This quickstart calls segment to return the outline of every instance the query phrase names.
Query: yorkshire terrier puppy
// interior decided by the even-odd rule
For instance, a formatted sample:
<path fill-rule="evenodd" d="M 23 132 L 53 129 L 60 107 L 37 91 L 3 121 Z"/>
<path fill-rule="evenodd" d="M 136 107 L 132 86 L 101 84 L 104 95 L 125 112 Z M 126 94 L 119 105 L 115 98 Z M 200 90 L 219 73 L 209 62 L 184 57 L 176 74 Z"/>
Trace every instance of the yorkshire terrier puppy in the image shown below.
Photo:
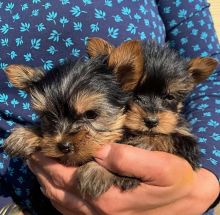
<path fill-rule="evenodd" d="M 37 68 L 32 68 L 22 65 L 11 65 L 7 67 L 5 71 L 11 83 L 16 87 L 29 93 L 33 109 L 36 111 L 40 118 L 39 124 L 26 127 L 18 127 L 13 130 L 11 134 L 6 140 L 4 144 L 4 149 L 9 155 L 22 157 L 28 159 L 33 152 L 40 151 L 45 155 L 56 159 L 62 163 L 69 166 L 79 166 L 78 170 L 76 174 L 77 187 L 80 193 L 84 198 L 88 197 L 95 198 L 107 190 L 114 184 L 120 187 L 125 183 L 136 183 L 135 179 L 132 181 L 125 177 L 121 177 L 114 175 L 93 161 L 93 155 L 103 144 L 111 142 L 118 142 L 122 139 L 125 116 L 125 108 L 129 99 L 129 94 L 122 90 L 117 80 L 115 75 L 106 63 L 106 56 L 98 56 L 85 62 L 79 61 L 75 63 L 70 62 L 56 67 L 49 72 L 45 72 Z M 131 55 L 123 59 L 124 62 L 134 61 L 136 57 L 135 48 Z M 122 46 L 122 50 L 127 49 L 132 49 L 134 42 L 130 42 Z M 116 67 L 118 62 L 113 62 Z"/>
<path fill-rule="evenodd" d="M 136 47 L 136 58 L 132 63 L 123 61 L 123 65 L 119 63 L 115 67 L 115 57 L 119 62 L 121 57 L 129 55 L 131 50 L 127 50 L 127 54 L 120 50 L 120 46 L 116 48 L 102 39 L 96 38 L 91 38 L 88 44 L 88 52 L 91 57 L 102 55 L 108 56 L 108 66 L 112 68 L 119 80 L 122 88 L 126 92 L 131 92 L 132 96 L 127 108 L 126 118 L 124 126 L 125 132 L 123 143 L 149 150 L 158 151 L 162 151 L 174 154 L 184 158 L 190 163 L 193 169 L 199 168 L 199 152 L 196 139 L 190 131 L 188 124 L 182 114 L 182 109 L 184 101 L 187 95 L 196 85 L 204 80 L 211 74 L 218 64 L 217 61 L 209 57 L 201 57 L 195 58 L 189 61 L 180 57 L 175 51 L 170 49 L 167 45 L 160 46 L 154 42 L 143 42 L 133 41 L 139 48 Z M 129 186 L 124 189 L 130 188 Z"/>

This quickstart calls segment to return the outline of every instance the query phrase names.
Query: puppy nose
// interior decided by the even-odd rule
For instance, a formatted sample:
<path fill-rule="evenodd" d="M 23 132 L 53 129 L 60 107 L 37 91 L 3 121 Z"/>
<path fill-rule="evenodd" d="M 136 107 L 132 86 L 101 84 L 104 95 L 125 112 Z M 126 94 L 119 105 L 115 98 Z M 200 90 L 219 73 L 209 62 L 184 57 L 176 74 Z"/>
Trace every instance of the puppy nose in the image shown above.
<path fill-rule="evenodd" d="M 68 153 L 72 151 L 73 150 L 73 146 L 68 142 L 59 142 L 57 145 L 58 149 L 62 152 L 64 153 Z"/>
<path fill-rule="evenodd" d="M 157 118 L 155 117 L 150 118 L 144 119 L 144 122 L 147 127 L 151 129 L 152 128 L 157 126 L 159 122 Z"/>

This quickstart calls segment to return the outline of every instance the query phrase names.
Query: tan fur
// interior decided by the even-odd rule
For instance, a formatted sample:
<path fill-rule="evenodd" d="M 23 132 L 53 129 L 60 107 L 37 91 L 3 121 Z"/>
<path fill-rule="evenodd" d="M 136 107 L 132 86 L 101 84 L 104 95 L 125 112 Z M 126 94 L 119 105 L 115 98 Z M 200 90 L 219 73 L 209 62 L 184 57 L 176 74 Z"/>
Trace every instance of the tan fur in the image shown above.
<path fill-rule="evenodd" d="M 45 98 L 42 94 L 37 91 L 33 91 L 35 92 L 31 93 L 31 103 L 33 108 L 38 111 L 44 111 L 46 108 L 46 102 Z"/>
<path fill-rule="evenodd" d="M 124 115 L 118 116 L 118 120 L 109 121 L 110 131 L 101 132 L 93 130 L 92 128 L 88 126 L 76 134 L 60 133 L 54 136 L 44 136 L 42 139 L 42 147 L 41 151 L 46 155 L 51 157 L 60 158 L 63 163 L 67 165 L 78 165 L 87 162 L 92 159 L 92 157 L 97 150 L 99 150 L 102 145 L 111 142 L 115 142 L 119 141 L 122 137 L 122 127 L 124 124 L 124 120 L 125 116 Z M 60 152 L 56 146 L 60 142 L 69 142 L 73 146 L 74 150 L 72 153 L 65 155 L 61 152 Z"/>
<path fill-rule="evenodd" d="M 5 146 L 5 150 L 12 156 L 20 156 L 28 159 L 30 155 L 40 149 L 43 154 L 50 157 L 59 158 L 61 162 L 67 165 L 78 165 L 82 164 L 91 160 L 93 155 L 95 151 L 99 150 L 102 145 L 106 143 L 119 141 L 122 137 L 122 128 L 124 121 L 125 115 L 120 115 L 122 116 L 118 116 L 118 120 L 115 120 L 109 123 L 110 131 L 102 132 L 95 131 L 90 127 L 88 127 L 75 134 L 59 133 L 53 136 L 49 135 L 45 135 L 41 137 L 33 128 L 18 128 L 14 129 L 10 136 L 6 139 Z M 73 153 L 66 155 L 59 151 L 56 145 L 60 142 L 64 142 L 66 141 L 70 143 L 75 147 Z"/>
<path fill-rule="evenodd" d="M 178 114 L 170 111 L 166 111 L 162 112 L 159 112 L 157 115 L 159 119 L 159 125 L 156 127 L 156 131 L 159 133 L 165 134 L 169 134 L 173 132 L 175 129 L 177 125 L 178 119 Z"/>
<path fill-rule="evenodd" d="M 209 57 L 199 57 L 192 59 L 189 63 L 189 71 L 192 75 L 194 79 L 195 83 L 199 83 L 205 80 L 214 70 L 217 67 L 218 63 L 219 62 L 214 59 Z"/>
<path fill-rule="evenodd" d="M 159 123 L 158 126 L 152 129 L 153 133 L 152 135 L 151 132 L 144 124 L 144 118 L 148 117 L 148 113 L 143 111 L 137 104 L 133 104 L 132 108 L 131 109 L 127 114 L 125 126 L 132 132 L 137 131 L 137 132 L 141 132 L 138 136 L 136 133 L 135 137 L 132 137 L 127 140 L 125 140 L 126 143 L 132 145 L 145 149 L 155 151 L 163 151 L 171 153 L 173 153 L 174 148 L 173 147 L 173 142 L 172 137 L 168 135 L 171 134 L 175 131 L 178 118 L 177 119 L 177 114 L 170 111 L 166 111 L 157 113 L 156 115 L 159 119 Z"/>
<path fill-rule="evenodd" d="M 106 103 L 106 99 L 103 94 L 98 94 L 94 92 L 90 92 L 89 90 L 85 90 L 76 95 L 76 96 L 72 104 L 74 108 L 78 114 L 82 114 L 88 110 L 94 109 L 95 107 L 99 107 L 100 105 L 101 104 Z"/>
<path fill-rule="evenodd" d="M 79 93 L 76 97 L 73 102 L 73 108 L 78 112 L 76 113 L 81 114 L 83 115 L 86 111 L 91 110 L 97 110 L 99 115 L 98 115 L 97 119 L 90 123 L 95 130 L 102 130 L 103 128 L 104 127 L 109 129 L 108 133 L 107 131 L 100 133 L 100 138 L 102 139 L 101 135 L 102 136 L 103 134 L 103 138 L 112 138 L 115 140 L 119 138 L 118 135 L 118 130 L 122 129 L 122 128 L 124 124 L 125 116 L 123 112 L 124 111 L 123 109 L 119 110 L 114 108 L 107 100 L 104 95 L 100 94 L 96 94 L 92 92 L 86 91 Z M 94 131 L 90 128 L 90 132 L 92 135 Z M 94 134 L 97 135 L 95 132 Z"/>
<path fill-rule="evenodd" d="M 95 120 L 83 125 L 80 125 L 80 131 L 75 132 L 77 128 L 73 127 L 70 131 L 67 124 L 66 126 L 64 120 L 60 126 L 57 126 L 58 129 L 53 136 L 43 132 L 42 137 L 34 132 L 34 129 L 30 128 L 21 128 L 12 132 L 6 142 L 6 147 L 9 151 L 15 149 L 16 152 L 19 148 L 24 149 L 26 144 L 27 148 L 32 149 L 31 153 L 35 152 L 36 144 L 41 148 L 42 153 L 48 156 L 60 159 L 64 164 L 71 165 L 77 165 L 82 164 L 92 159 L 93 154 L 104 144 L 110 142 L 116 142 L 121 140 L 123 133 L 123 127 L 125 119 L 124 109 L 119 109 L 111 105 L 104 95 L 100 94 L 96 94 L 88 91 L 83 92 L 78 94 L 72 102 L 73 109 L 77 111 L 77 113 L 83 115 L 88 110 L 98 109 L 100 115 Z M 46 107 L 46 103 L 44 97 L 40 93 L 32 92 L 32 103 L 35 110 L 45 111 Z M 57 143 L 66 141 L 72 144 L 74 149 L 73 153 L 67 155 L 58 150 Z M 24 152 L 26 157 L 31 154 Z M 43 128 L 47 130 L 46 124 Z M 58 121 L 53 123 L 59 123 Z M 107 128 L 104 131 L 103 128 Z"/>
<path fill-rule="evenodd" d="M 110 68 L 114 71 L 117 76 L 117 78 L 122 87 L 123 91 L 131 91 L 135 88 L 143 73 L 143 66 L 144 62 L 140 41 L 136 40 L 128 41 L 123 43 L 119 46 L 115 48 L 110 44 L 104 40 L 99 38 L 90 38 L 87 47 L 87 51 L 90 56 L 95 57 L 99 55 L 108 55 L 108 64 Z"/>
<path fill-rule="evenodd" d="M 113 46 L 106 41 L 100 38 L 95 37 L 88 39 L 87 49 L 87 53 L 88 53 L 90 57 L 95 57 L 101 55 L 109 55 L 114 48 L 114 46 Z"/>
<path fill-rule="evenodd" d="M 125 126 L 131 130 L 138 131 L 147 132 L 149 131 L 148 127 L 146 127 L 144 123 L 144 119 L 152 115 L 148 113 L 143 110 L 138 104 L 135 103 L 130 106 L 130 110 L 128 111 L 126 115 Z M 170 111 L 165 111 L 157 113 L 155 115 L 159 120 L 159 125 L 152 129 L 153 132 L 158 133 L 164 134 L 168 134 L 172 133 L 175 129 L 177 124 L 178 118 L 178 114 Z"/>
<path fill-rule="evenodd" d="M 13 129 L 11 134 L 5 141 L 4 146 L 4 150 L 11 156 L 16 156 L 25 158 L 29 158 L 30 155 L 38 150 L 39 150 L 42 138 L 41 140 L 41 138 L 33 128 L 27 128 L 20 127 Z"/>
<path fill-rule="evenodd" d="M 80 131 L 76 132 L 77 128 L 77 124 L 69 130 L 67 130 L 68 126 L 66 126 L 64 121 L 63 121 L 59 130 L 55 131 L 55 135 L 52 136 L 44 135 L 40 144 L 42 144 L 41 151 L 47 156 L 58 158 L 60 158 L 62 162 L 68 165 L 76 165 L 84 163 L 90 160 L 95 152 L 104 144 L 110 142 L 115 142 L 119 141 L 122 137 L 123 133 L 122 129 L 124 124 L 125 118 L 124 110 L 117 109 L 110 104 L 104 95 L 88 91 L 85 90 L 76 95 L 73 99 L 71 103 L 73 110 L 77 111 L 77 114 L 83 116 L 86 111 L 91 110 L 97 110 L 99 115 L 95 120 L 93 120 L 88 124 L 81 126 Z M 73 146 L 74 150 L 73 152 L 65 156 L 56 146 L 59 142 L 69 142 Z M 34 107 L 43 110 L 45 107 L 39 103 L 39 105 Z M 37 97 L 42 98 L 40 96 L 34 94 L 35 102 Z M 107 128 L 107 130 L 103 130 L 103 128 Z"/>
<path fill-rule="evenodd" d="M 113 68 L 122 87 L 124 91 L 131 91 L 135 88 L 143 73 L 143 68 L 144 62 L 140 41 L 132 40 L 121 44 L 120 46 L 112 50 L 109 57 L 109 63 L 108 63 L 110 68 Z"/>
<path fill-rule="evenodd" d="M 144 124 L 143 124 L 144 122 L 143 121 L 146 116 L 146 114 L 145 112 L 138 104 L 134 103 L 130 105 L 130 109 L 129 110 L 126 114 L 125 126 L 130 129 L 133 130 L 144 131 L 148 130 Z"/>
<path fill-rule="evenodd" d="M 44 74 L 41 70 L 31 68 L 27 66 L 21 65 L 9 65 L 5 70 L 7 76 L 10 81 L 14 86 L 18 88 L 27 90 L 28 92 L 29 85 L 37 76 L 37 78 L 41 78 L 45 75 Z"/>

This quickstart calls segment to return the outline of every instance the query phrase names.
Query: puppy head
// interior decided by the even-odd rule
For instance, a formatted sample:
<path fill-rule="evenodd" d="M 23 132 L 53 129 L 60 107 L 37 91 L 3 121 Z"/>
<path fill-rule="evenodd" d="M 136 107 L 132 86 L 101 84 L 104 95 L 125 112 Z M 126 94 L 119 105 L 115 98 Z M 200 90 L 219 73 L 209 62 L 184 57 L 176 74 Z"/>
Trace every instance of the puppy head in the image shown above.
<path fill-rule="evenodd" d="M 34 109 L 39 115 L 41 119 L 41 136 L 42 141 L 41 146 L 41 150 L 45 155 L 58 158 L 66 164 L 75 165 L 81 164 L 91 159 L 94 151 L 98 149 L 100 145 L 112 141 L 116 141 L 120 139 L 122 134 L 122 129 L 124 122 L 124 108 L 128 99 L 127 95 L 122 91 L 111 71 L 106 66 L 103 62 L 105 59 L 101 57 L 91 59 L 87 62 L 67 63 L 65 65 L 59 66 L 46 73 L 42 73 L 37 70 L 18 65 L 8 67 L 6 71 L 10 80 L 15 86 L 28 91 L 31 97 L 31 101 Z"/>
<path fill-rule="evenodd" d="M 99 38 L 90 38 L 87 47 L 87 51 L 90 57 L 94 57 L 103 55 L 107 56 L 107 64 L 110 69 L 114 72 L 121 87 L 125 92 L 132 92 L 137 85 L 142 75 L 143 71 L 143 57 L 142 52 L 141 45 L 140 41 L 134 40 L 129 41 L 122 43 L 119 47 L 115 47 L 104 40 Z"/>
<path fill-rule="evenodd" d="M 141 132 L 149 134 L 169 134 L 175 132 L 179 125 L 180 113 L 182 109 L 182 104 L 186 96 L 193 88 L 197 84 L 204 80 L 210 75 L 217 65 L 217 62 L 211 58 L 197 58 L 193 59 L 189 62 L 179 57 L 178 54 L 166 46 L 162 47 L 153 42 L 150 42 L 143 44 L 144 66 L 143 74 L 134 91 L 134 99 L 130 103 L 130 107 L 127 115 L 126 126 L 132 131 L 137 132 Z"/>

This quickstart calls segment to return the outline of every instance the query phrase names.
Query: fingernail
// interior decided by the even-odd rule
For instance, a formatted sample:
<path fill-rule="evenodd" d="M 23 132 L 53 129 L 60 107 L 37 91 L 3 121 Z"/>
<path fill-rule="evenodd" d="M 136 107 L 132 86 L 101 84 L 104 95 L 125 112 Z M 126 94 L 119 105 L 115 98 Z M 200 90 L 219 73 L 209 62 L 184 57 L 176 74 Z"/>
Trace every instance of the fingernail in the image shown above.
<path fill-rule="evenodd" d="M 111 146 L 109 144 L 105 144 L 107 145 L 102 146 L 102 148 L 96 152 L 95 157 L 95 159 L 104 160 L 107 156 L 108 158 L 109 153 L 111 149 Z"/>

